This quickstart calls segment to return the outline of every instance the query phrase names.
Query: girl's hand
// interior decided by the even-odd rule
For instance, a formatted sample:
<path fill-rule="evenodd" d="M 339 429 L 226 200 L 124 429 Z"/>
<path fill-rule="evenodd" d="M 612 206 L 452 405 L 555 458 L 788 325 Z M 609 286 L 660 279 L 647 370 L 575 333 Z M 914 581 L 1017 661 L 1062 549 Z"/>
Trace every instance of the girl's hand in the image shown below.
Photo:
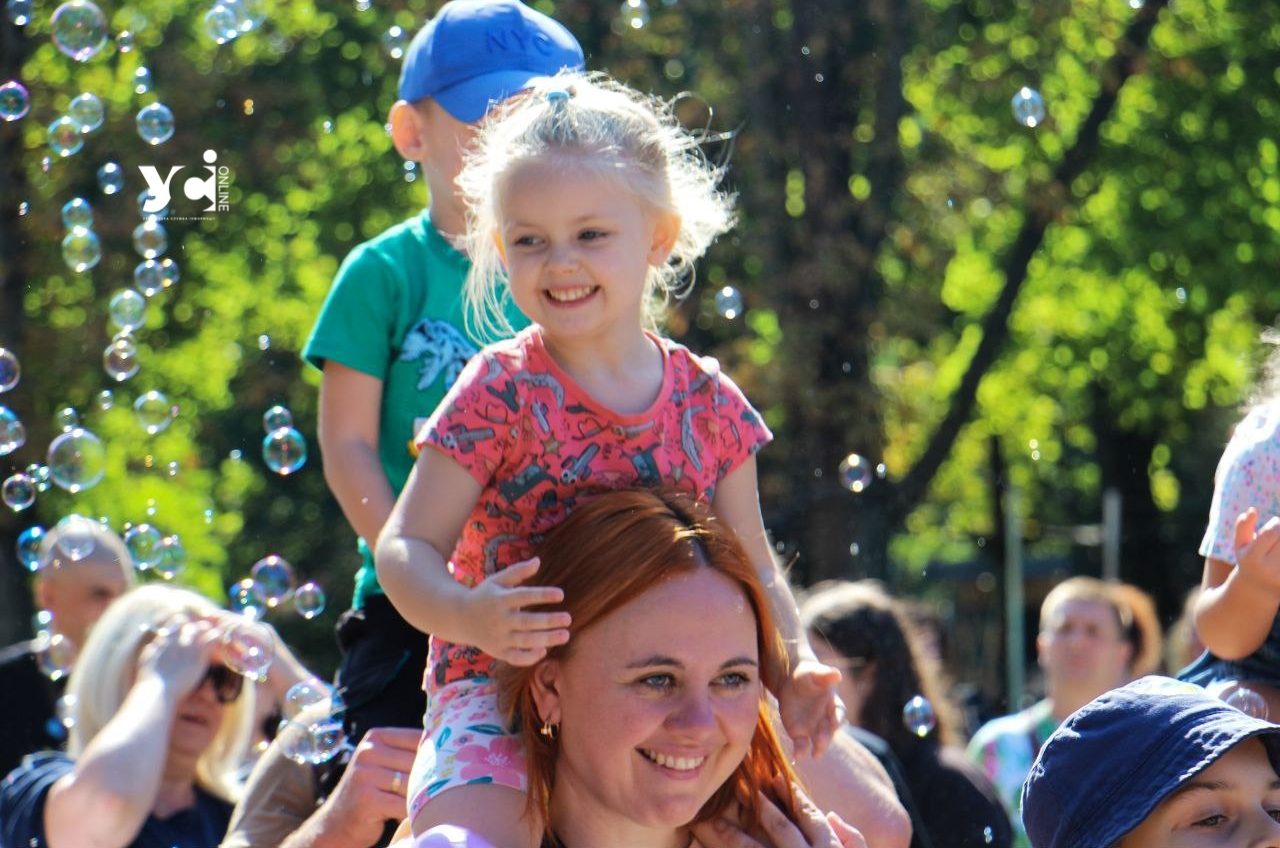
<path fill-rule="evenodd" d="M 1272 516 L 1261 529 L 1257 528 L 1259 517 L 1257 509 L 1252 507 L 1236 519 L 1234 543 L 1237 565 L 1242 575 L 1269 588 L 1276 593 L 1280 593 L 1280 517 Z"/>
<path fill-rule="evenodd" d="M 211 621 L 204 619 L 193 620 L 186 615 L 180 614 L 169 619 L 156 631 L 151 641 L 142 648 L 137 661 L 138 679 L 151 675 L 157 678 L 178 698 L 184 697 L 195 689 L 203 680 L 210 664 L 214 660 L 221 632 Z"/>
<path fill-rule="evenodd" d="M 738 822 L 722 816 L 695 826 L 693 831 L 697 846 L 701 848 L 867 848 L 867 844 L 859 831 L 846 823 L 835 813 L 823 814 L 802 791 L 796 788 L 795 793 L 799 814 L 800 823 L 793 823 L 780 808 L 764 795 L 760 793 L 762 832 L 747 833 Z"/>
<path fill-rule="evenodd" d="M 536 557 L 508 567 L 488 577 L 468 594 L 468 620 L 474 634 L 471 643 L 497 659 L 518 666 L 532 665 L 545 657 L 549 648 L 564 644 L 569 640 L 570 615 L 565 612 L 526 612 L 525 607 L 557 604 L 563 601 L 563 591 L 557 587 L 520 586 L 537 572 L 541 562 Z"/>
<path fill-rule="evenodd" d="M 781 718 L 788 735 L 793 743 L 796 756 L 818 757 L 827 749 L 833 736 L 844 720 L 844 708 L 834 689 L 841 678 L 839 670 L 813 659 L 801 659 L 775 694 L 778 700 Z"/>

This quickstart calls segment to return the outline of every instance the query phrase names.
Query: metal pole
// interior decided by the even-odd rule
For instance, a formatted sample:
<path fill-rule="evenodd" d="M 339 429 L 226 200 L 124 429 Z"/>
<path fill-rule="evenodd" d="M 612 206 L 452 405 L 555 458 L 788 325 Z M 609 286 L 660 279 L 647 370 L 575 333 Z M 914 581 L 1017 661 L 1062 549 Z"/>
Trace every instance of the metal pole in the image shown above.
<path fill-rule="evenodd" d="M 1024 620 L 1024 585 L 1020 495 L 1017 490 L 1010 486 L 1004 498 L 1005 506 L 1005 579 L 1006 687 L 1009 712 L 1020 710 L 1024 689 L 1025 647 Z"/>
<path fill-rule="evenodd" d="M 1103 579 L 1112 582 L 1118 582 L 1120 578 L 1120 558 L 1122 494 L 1116 487 L 1109 487 L 1103 493 L 1103 543 L 1102 548 L 1103 570 Z"/>

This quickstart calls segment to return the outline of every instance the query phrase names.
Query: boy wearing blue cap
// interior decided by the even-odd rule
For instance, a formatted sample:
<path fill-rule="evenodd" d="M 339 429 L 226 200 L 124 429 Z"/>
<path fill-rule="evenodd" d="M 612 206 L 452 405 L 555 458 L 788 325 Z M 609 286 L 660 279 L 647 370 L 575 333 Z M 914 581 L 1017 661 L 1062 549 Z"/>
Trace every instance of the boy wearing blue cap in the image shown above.
<path fill-rule="evenodd" d="M 1041 751 L 1022 790 L 1022 819 L 1034 848 L 1275 848 L 1280 845 L 1280 727 L 1237 710 L 1195 685 L 1153 675 L 1104 694 L 1077 710 L 1055 731 Z"/>
<path fill-rule="evenodd" d="M 416 35 L 406 54 L 399 83 L 399 99 L 390 110 L 389 123 L 395 148 L 406 160 L 419 164 L 431 195 L 428 209 L 355 248 L 343 262 L 303 352 L 308 361 L 323 370 L 318 427 L 326 480 L 360 539 L 361 567 L 357 573 L 354 599 L 337 632 L 344 654 L 338 677 L 348 702 L 347 734 L 356 741 L 372 726 L 420 726 L 425 705 L 421 684 L 427 642 L 395 612 L 379 587 L 370 550 L 415 460 L 409 447 L 418 425 L 425 421 L 478 346 L 464 331 L 461 292 L 470 264 L 453 241 L 464 229 L 464 210 L 455 182 L 471 132 L 490 107 L 523 89 L 534 79 L 583 66 L 583 52 L 571 33 L 555 21 L 515 0 L 452 0 Z"/>

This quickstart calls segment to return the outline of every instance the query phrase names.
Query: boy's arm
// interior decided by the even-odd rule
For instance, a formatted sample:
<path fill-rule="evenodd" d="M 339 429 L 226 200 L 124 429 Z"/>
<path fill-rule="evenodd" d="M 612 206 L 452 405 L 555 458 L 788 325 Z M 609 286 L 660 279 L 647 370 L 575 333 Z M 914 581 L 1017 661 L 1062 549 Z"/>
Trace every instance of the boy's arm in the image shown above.
<path fill-rule="evenodd" d="M 1238 566 L 1214 557 L 1206 558 L 1201 594 L 1196 602 L 1193 615 L 1196 629 L 1203 643 L 1214 655 L 1227 660 L 1239 659 L 1254 653 L 1266 640 L 1280 606 L 1280 522 L 1273 518 L 1257 532 L 1258 513 L 1251 509 L 1236 518 L 1235 543 Z"/>
<path fill-rule="evenodd" d="M 382 380 L 331 360 L 326 359 L 321 382 L 318 427 L 325 479 L 352 527 L 372 547 L 390 513 L 395 499 L 379 459 L 379 423 L 383 386 Z"/>
<path fill-rule="evenodd" d="M 749 457 L 720 481 L 712 504 L 716 515 L 732 528 L 749 555 L 769 599 L 771 615 L 787 649 L 788 669 L 763 669 L 765 685 L 778 696 L 783 722 L 799 754 L 821 755 L 843 718 L 834 688 L 840 679 L 840 672 L 818 661 L 801 626 L 797 606 L 785 576 L 773 554 L 760 511 L 754 457 Z"/>

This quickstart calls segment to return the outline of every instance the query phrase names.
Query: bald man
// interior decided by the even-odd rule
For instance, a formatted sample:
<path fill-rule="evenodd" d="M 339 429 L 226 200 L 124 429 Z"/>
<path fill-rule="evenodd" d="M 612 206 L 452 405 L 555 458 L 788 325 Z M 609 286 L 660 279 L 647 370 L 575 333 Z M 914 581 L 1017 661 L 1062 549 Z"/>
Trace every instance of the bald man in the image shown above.
<path fill-rule="evenodd" d="M 57 544 L 59 531 L 55 527 L 43 540 L 39 554 L 40 565 L 33 582 L 35 604 L 52 614 L 51 632 L 60 634 L 74 646 L 82 645 L 91 626 L 112 602 L 134 583 L 134 565 L 126 547 L 116 534 L 94 522 L 92 550 L 80 560 L 71 560 Z M 56 704 L 65 687 L 65 674 L 54 681 L 40 669 L 40 638 L 0 649 L 0 766 L 0 778 L 18 765 L 25 755 L 40 750 L 63 747 L 67 731 L 56 717 Z"/>

